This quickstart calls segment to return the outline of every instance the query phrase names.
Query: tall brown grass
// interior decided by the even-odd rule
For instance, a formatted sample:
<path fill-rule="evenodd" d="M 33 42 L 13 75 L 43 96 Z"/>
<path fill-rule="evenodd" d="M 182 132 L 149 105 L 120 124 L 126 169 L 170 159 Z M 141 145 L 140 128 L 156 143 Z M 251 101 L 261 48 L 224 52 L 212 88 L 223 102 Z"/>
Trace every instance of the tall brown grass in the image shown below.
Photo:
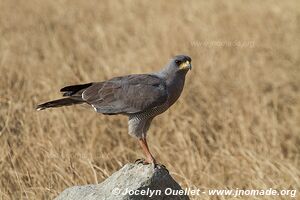
<path fill-rule="evenodd" d="M 79 106 L 36 112 L 34 108 L 38 103 L 60 97 L 58 90 L 64 85 L 104 80 L 111 77 L 133 73 L 145 73 L 160 69 L 172 55 L 183 53 L 193 58 L 193 70 L 188 74 L 185 89 L 179 101 L 168 111 L 155 120 L 148 134 L 150 147 L 158 161 L 166 165 L 170 172 L 183 187 L 194 186 L 200 188 L 296 189 L 300 192 L 300 43 L 300 5 L 298 1 L 150 1 L 127 1 L 31 0 L 27 1 L 1 0 L 0 5 L 0 112 L 0 199 L 52 199 L 69 186 L 98 183 L 125 164 L 143 156 L 136 141 L 127 134 L 127 118 L 122 116 L 103 116 L 86 107 Z M 202 194 L 201 199 L 229 199 L 234 197 L 211 197 Z M 275 197 L 245 197 L 241 199 L 274 199 Z M 278 195 L 277 199 L 290 199 Z"/>

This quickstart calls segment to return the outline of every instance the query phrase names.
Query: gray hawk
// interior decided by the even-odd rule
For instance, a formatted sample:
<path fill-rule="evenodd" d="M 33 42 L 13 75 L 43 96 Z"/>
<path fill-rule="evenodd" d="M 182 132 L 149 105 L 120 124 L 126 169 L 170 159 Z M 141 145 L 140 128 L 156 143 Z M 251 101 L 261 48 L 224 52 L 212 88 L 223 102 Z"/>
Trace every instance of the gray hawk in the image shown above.
<path fill-rule="evenodd" d="M 184 55 L 178 55 L 173 57 L 163 69 L 158 72 L 147 74 L 135 74 L 117 77 L 111 79 L 106 81 L 98 82 L 93 82 L 85 84 L 66 86 L 60 90 L 65 98 L 47 102 L 37 106 L 37 110 L 44 110 L 44 109 L 85 103 L 93 107 L 96 112 L 108 115 L 113 115 L 120 114 L 128 116 L 128 120 L 129 134 L 137 138 L 146 156 L 145 163 L 151 163 L 155 164 L 156 162 L 152 154 L 150 153 L 146 139 L 147 132 L 154 117 L 166 111 L 170 106 L 174 104 L 181 94 L 183 89 L 186 75 L 191 68 L 191 57 Z"/>

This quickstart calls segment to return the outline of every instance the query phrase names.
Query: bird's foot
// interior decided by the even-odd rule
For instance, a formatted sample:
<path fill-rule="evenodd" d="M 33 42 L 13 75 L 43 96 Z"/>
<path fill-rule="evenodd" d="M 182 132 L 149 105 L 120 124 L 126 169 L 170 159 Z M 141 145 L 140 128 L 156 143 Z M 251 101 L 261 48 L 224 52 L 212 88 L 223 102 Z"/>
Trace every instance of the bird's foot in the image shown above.
<path fill-rule="evenodd" d="M 167 171 L 169 174 L 169 172 L 165 165 L 156 163 L 155 161 L 153 162 L 149 162 L 144 159 L 138 159 L 133 163 L 138 164 L 148 165 L 150 164 L 152 165 L 154 170 L 159 169 L 163 169 Z"/>
<path fill-rule="evenodd" d="M 133 163 L 137 164 L 141 164 L 145 165 L 150 164 L 144 159 L 138 159 Z"/>
<path fill-rule="evenodd" d="M 145 164 L 143 165 L 154 164 L 152 165 L 156 164 L 156 160 L 155 159 L 151 157 L 152 158 L 142 159 L 144 158 L 138 159 L 134 162 L 136 163 L 134 164 Z"/>

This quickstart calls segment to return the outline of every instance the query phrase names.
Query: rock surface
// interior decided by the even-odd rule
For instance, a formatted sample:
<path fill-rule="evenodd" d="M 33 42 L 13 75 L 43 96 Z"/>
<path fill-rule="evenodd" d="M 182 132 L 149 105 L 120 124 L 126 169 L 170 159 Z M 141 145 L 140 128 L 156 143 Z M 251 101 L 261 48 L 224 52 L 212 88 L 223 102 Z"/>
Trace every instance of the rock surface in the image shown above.
<path fill-rule="evenodd" d="M 189 198 L 183 195 L 170 195 L 169 192 L 180 192 L 181 188 L 179 184 L 171 177 L 166 169 L 162 168 L 158 168 L 154 169 L 152 165 L 132 164 L 127 164 L 122 168 L 113 174 L 100 184 L 94 185 L 77 186 L 71 187 L 63 191 L 55 200 L 141 200 L 145 199 L 158 200 L 188 200 Z"/>

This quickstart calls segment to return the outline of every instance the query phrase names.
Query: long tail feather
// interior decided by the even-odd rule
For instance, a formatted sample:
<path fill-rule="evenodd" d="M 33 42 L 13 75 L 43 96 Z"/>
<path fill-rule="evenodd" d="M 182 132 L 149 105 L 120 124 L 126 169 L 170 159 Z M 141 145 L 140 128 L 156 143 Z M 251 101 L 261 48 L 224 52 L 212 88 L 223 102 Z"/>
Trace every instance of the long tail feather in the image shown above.
<path fill-rule="evenodd" d="M 60 99 L 51 101 L 41 104 L 36 107 L 37 110 L 43 110 L 49 108 L 59 107 L 64 106 L 69 106 L 71 105 L 84 103 L 84 101 L 70 98 L 64 98 Z"/>
<path fill-rule="evenodd" d="M 80 93 L 80 91 L 85 89 L 92 85 L 92 83 L 86 83 L 88 84 L 75 85 L 67 86 L 61 89 L 61 90 L 59 91 L 64 92 L 63 96 L 72 96 L 78 94 L 76 93 Z"/>

